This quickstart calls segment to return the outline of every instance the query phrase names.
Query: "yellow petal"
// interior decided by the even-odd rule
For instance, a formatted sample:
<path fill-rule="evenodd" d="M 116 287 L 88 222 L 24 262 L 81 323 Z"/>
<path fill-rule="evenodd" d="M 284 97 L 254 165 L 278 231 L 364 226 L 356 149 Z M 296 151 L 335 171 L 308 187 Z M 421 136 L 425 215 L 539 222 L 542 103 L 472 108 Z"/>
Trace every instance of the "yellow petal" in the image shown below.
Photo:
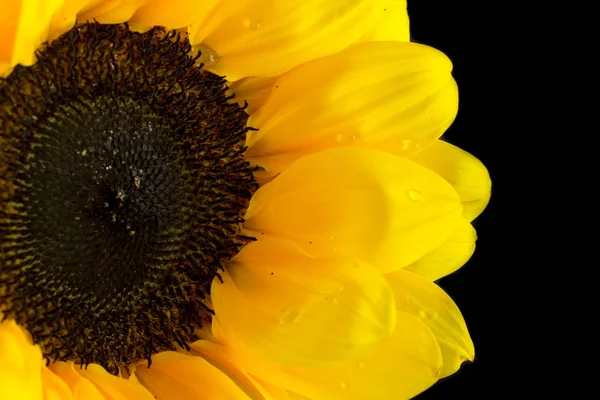
<path fill-rule="evenodd" d="M 384 14 L 377 24 L 364 36 L 358 42 L 383 41 L 402 41 L 406 42 L 410 41 L 409 18 L 407 11 L 407 4 L 406 0 L 387 0 L 384 4 Z"/>
<path fill-rule="evenodd" d="M 72 28 L 75 24 L 78 13 L 84 12 L 102 3 L 105 0 L 64 0 L 62 5 L 52 17 L 49 35 L 47 40 L 51 41 L 55 39 Z"/>
<path fill-rule="evenodd" d="M 148 2 L 150 0 L 104 0 L 95 6 L 87 9 L 78 15 L 77 20 L 81 22 L 89 22 L 96 21 L 103 24 L 115 24 L 125 22 L 131 18 L 137 10 L 139 8 Z"/>
<path fill-rule="evenodd" d="M 266 388 L 264 384 L 249 376 L 236 358 L 236 355 L 232 349 L 222 344 L 216 343 L 206 340 L 200 340 L 190 345 L 192 354 L 200 356 L 225 374 L 251 398 L 255 399 L 276 400 L 282 397 L 280 391 L 270 387 Z"/>
<path fill-rule="evenodd" d="M 337 54 L 307 63 L 280 77 L 276 82 L 271 95 L 260 111 L 251 116 L 248 124 L 260 130 L 249 136 L 247 158 L 272 172 L 279 172 L 299 157 L 327 148 L 343 146 L 356 146 L 377 148 L 403 155 L 409 155 L 440 137 L 455 118 L 458 104 L 457 86 L 451 75 L 452 64 L 444 54 L 432 48 L 414 43 L 394 42 L 372 42 L 355 45 Z"/>
<path fill-rule="evenodd" d="M 12 320 L 8 320 L 0 323 L 0 399 L 38 400 L 42 400 L 42 381 L 41 377 L 42 363 L 42 353 L 37 345 L 32 345 L 29 334 Z"/>
<path fill-rule="evenodd" d="M 201 26 L 203 33 L 191 32 L 192 44 L 201 44 L 213 50 L 218 56 L 218 62 L 206 67 L 210 71 L 220 75 L 225 75 L 231 81 L 251 76 L 276 76 L 307 61 L 340 51 L 355 42 L 374 26 L 384 13 L 383 0 L 290 0 L 286 1 L 266 0 L 247 0 L 243 2 L 237 1 L 226 1 L 207 19 L 221 22 L 209 31 Z"/>
<path fill-rule="evenodd" d="M 476 232 L 472 225 L 467 221 L 463 217 L 455 230 L 444 243 L 404 269 L 433 281 L 450 274 L 458 269 L 466 263 L 475 251 L 475 242 L 477 238 Z"/>
<path fill-rule="evenodd" d="M 50 365 L 48 368 L 65 382 L 69 387 L 73 395 L 76 400 L 104 400 L 105 398 L 95 385 L 79 373 L 81 367 L 71 362 L 58 362 Z"/>
<path fill-rule="evenodd" d="M 385 276 L 395 293 L 398 310 L 406 312 L 419 317 L 433 332 L 441 348 L 443 361 L 443 365 L 440 378 L 450 375 L 457 371 L 464 361 L 473 360 L 475 353 L 474 346 L 461 313 L 454 301 L 440 288 L 430 281 L 407 271 L 401 270 Z"/>
<path fill-rule="evenodd" d="M 133 381 L 112 375 L 107 372 L 100 366 L 96 364 L 91 364 L 86 368 L 77 371 L 83 376 L 93 383 L 107 400 L 128 400 L 132 399 L 139 400 L 154 400 L 154 396 L 145 388 L 140 384 Z"/>
<path fill-rule="evenodd" d="M 194 21 L 199 20 L 204 20 L 209 13 L 221 0 L 150 0 L 138 9 L 137 9 L 128 22 L 133 30 L 144 31 L 156 26 L 164 26 L 170 29 L 176 29 L 185 27 Z"/>
<path fill-rule="evenodd" d="M 43 400 L 75 400 L 71 391 L 68 385 L 58 376 L 48 368 L 43 365 L 42 370 Z"/>
<path fill-rule="evenodd" d="M 149 369 L 144 365 L 138 365 L 135 374 L 139 381 L 155 395 L 159 400 L 213 400 L 217 399 L 230 400 L 246 400 L 250 399 L 233 381 L 222 372 L 200 357 L 196 357 L 169 351 L 154 355 L 152 364 Z"/>
<path fill-rule="evenodd" d="M 491 190 L 491 180 L 487 169 L 476 157 L 457 147 L 439 139 L 422 151 L 412 156 L 413 160 L 437 173 L 453 185 L 460 196 L 463 204 L 463 216 L 470 221 L 476 218 L 485 208 L 490 200 Z"/>
<path fill-rule="evenodd" d="M 231 84 L 230 89 L 230 93 L 236 94 L 234 99 L 240 106 L 244 106 L 245 102 L 249 103 L 246 109 L 245 109 L 248 114 L 252 114 L 264 104 L 274 88 L 276 78 L 269 78 L 251 77 L 239 80 Z"/>
<path fill-rule="evenodd" d="M 419 319 L 406 313 L 398 312 L 395 332 L 387 341 L 371 353 L 339 366 L 327 367 L 303 367 L 283 366 L 266 362 L 245 351 L 233 342 L 236 354 L 253 375 L 260 379 L 282 387 L 290 392 L 290 399 L 331 400 L 362 400 L 366 399 L 381 400 L 410 398 L 423 391 L 437 381 L 442 364 L 442 360 L 439 347 L 431 330 Z M 223 325 L 217 317 L 214 327 L 219 336 L 226 338 L 231 334 L 231 330 Z"/>
<path fill-rule="evenodd" d="M 31 65 L 36 61 L 35 52 L 42 43 L 47 40 L 52 16 L 62 4 L 62 0 L 21 0 L 19 1 L 9 1 L 3 4 L 3 9 L 0 15 L 0 56 L 0 76 L 6 76 L 16 64 Z"/>
<path fill-rule="evenodd" d="M 222 284 L 217 278 L 212 282 L 211 297 L 215 313 L 224 323 L 233 327 L 240 342 L 251 351 L 270 361 L 294 365 L 328 365 L 341 362 L 366 353 L 389 337 L 394 328 L 395 312 L 392 294 L 385 281 L 377 270 L 363 263 L 339 258 L 333 259 L 319 259 L 310 257 L 290 242 L 277 239 L 262 238 L 245 247 L 226 268 Z"/>
<path fill-rule="evenodd" d="M 290 396 L 290 394 L 288 391 L 276 384 L 272 384 L 256 378 L 254 378 L 256 382 L 258 382 L 263 389 L 267 392 L 270 397 L 269 400 L 299 400 L 298 398 Z"/>
<path fill-rule="evenodd" d="M 455 229 L 460 220 L 462 208 L 455 190 L 437 174 L 409 160 L 382 151 L 356 147 L 346 147 L 323 151 L 300 159 L 272 181 L 260 188 L 252 199 L 246 215 L 246 227 L 253 231 L 291 239 L 308 253 L 317 256 L 330 256 L 362 259 L 384 272 L 392 271 L 409 265 L 443 243 Z"/>

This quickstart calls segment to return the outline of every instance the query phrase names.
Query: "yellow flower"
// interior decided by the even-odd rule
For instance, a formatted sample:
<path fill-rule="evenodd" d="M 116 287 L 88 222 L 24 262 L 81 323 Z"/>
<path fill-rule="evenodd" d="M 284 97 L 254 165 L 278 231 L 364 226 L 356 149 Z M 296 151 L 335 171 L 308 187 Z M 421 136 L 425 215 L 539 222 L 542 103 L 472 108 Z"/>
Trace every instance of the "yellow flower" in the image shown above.
<path fill-rule="evenodd" d="M 410 42 L 405 0 L 24 0 L 2 4 L 0 55 L 0 243 L 0 399 L 274 399 L 355 400 L 412 398 L 474 358 L 474 347 L 459 308 L 434 282 L 460 268 L 474 253 L 476 234 L 471 224 L 489 202 L 491 185 L 487 169 L 475 157 L 440 139 L 457 114 L 458 94 L 449 58 L 432 48 Z"/>

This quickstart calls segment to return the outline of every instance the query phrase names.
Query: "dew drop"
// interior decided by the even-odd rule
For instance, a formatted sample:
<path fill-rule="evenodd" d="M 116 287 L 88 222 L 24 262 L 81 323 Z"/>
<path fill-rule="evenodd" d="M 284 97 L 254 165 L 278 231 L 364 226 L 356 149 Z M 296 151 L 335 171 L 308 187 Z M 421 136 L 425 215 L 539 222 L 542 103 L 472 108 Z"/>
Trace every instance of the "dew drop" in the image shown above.
<path fill-rule="evenodd" d="M 406 140 L 401 140 L 399 143 L 399 150 L 403 151 L 404 152 L 413 152 L 417 150 L 421 147 L 421 143 L 417 141 L 408 139 L 404 139 Z"/>
<path fill-rule="evenodd" d="M 196 54 L 199 50 L 201 53 L 201 55 L 196 62 L 198 64 L 202 63 L 207 66 L 211 66 L 216 64 L 219 62 L 220 58 L 216 51 L 202 43 L 194 47 L 192 51 Z"/>
<path fill-rule="evenodd" d="M 280 319 L 280 323 L 284 324 L 285 323 L 292 323 L 296 320 L 300 313 L 296 310 L 293 310 L 288 312 Z"/>
<path fill-rule="evenodd" d="M 335 139 L 339 144 L 346 145 L 354 144 L 358 139 L 358 136 L 355 134 L 346 133 L 342 133 L 335 136 Z"/>
<path fill-rule="evenodd" d="M 252 30 L 259 30 L 262 26 L 262 22 L 261 24 L 260 20 L 254 19 L 249 19 L 244 21 L 244 26 Z"/>
<path fill-rule="evenodd" d="M 419 311 L 419 316 L 423 319 L 435 319 L 437 316 L 437 312 L 433 309 L 429 308 L 427 309 L 426 309 Z"/>
<path fill-rule="evenodd" d="M 422 202 L 426 199 L 425 198 L 421 192 L 417 190 L 409 190 L 407 194 L 410 200 L 415 201 Z"/>

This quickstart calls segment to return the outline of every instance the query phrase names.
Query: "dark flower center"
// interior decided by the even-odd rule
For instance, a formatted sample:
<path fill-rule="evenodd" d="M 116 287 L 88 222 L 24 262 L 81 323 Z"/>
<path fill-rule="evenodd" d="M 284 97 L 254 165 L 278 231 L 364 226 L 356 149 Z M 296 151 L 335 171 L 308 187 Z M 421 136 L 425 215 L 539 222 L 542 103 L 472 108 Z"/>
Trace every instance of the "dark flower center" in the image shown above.
<path fill-rule="evenodd" d="M 129 32 L 127 26 L 90 24 L 75 28 L 39 52 L 37 63 L 30 67 L 18 66 L 0 85 L 0 312 L 27 328 L 49 362 L 71 360 L 82 364 L 99 363 L 115 374 L 119 367 L 150 357 L 159 351 L 183 348 L 196 338 L 195 330 L 210 320 L 211 312 L 204 302 L 211 283 L 221 267 L 250 239 L 241 234 L 243 216 L 256 185 L 250 165 L 243 159 L 247 117 L 242 108 L 227 101 L 224 79 L 202 70 L 190 54 L 190 44 L 176 33 L 157 28 L 143 34 Z"/>

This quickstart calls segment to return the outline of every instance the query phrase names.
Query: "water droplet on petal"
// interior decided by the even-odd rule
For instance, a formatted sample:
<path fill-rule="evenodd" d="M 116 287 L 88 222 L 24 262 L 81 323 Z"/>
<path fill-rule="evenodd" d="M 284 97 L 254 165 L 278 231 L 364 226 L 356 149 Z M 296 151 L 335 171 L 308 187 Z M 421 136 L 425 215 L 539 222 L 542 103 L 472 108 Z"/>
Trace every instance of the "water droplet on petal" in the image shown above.
<path fill-rule="evenodd" d="M 216 51 L 209 47 L 204 44 L 200 43 L 191 50 L 195 53 L 194 54 L 200 51 L 201 55 L 196 62 L 198 64 L 202 63 L 207 66 L 211 66 L 217 64 L 220 58 Z"/>
<path fill-rule="evenodd" d="M 359 138 L 356 134 L 347 133 L 343 133 L 335 136 L 335 140 L 340 144 L 345 145 L 350 145 L 355 143 Z"/>
<path fill-rule="evenodd" d="M 300 313 L 296 310 L 293 310 L 288 312 L 280 319 L 280 323 L 284 324 L 285 323 L 292 323 L 296 320 Z"/>
<path fill-rule="evenodd" d="M 432 319 L 436 318 L 437 314 L 437 312 L 433 309 L 429 308 L 427 309 L 426 309 L 419 311 L 419 314 L 420 318 L 427 319 Z"/>
<path fill-rule="evenodd" d="M 417 190 L 409 190 L 407 194 L 410 200 L 415 201 L 422 202 L 426 199 L 425 198 L 421 192 Z"/>
<path fill-rule="evenodd" d="M 260 20 L 254 19 L 249 19 L 244 21 L 244 26 L 252 30 L 257 30 L 261 28 L 262 26 Z"/>

